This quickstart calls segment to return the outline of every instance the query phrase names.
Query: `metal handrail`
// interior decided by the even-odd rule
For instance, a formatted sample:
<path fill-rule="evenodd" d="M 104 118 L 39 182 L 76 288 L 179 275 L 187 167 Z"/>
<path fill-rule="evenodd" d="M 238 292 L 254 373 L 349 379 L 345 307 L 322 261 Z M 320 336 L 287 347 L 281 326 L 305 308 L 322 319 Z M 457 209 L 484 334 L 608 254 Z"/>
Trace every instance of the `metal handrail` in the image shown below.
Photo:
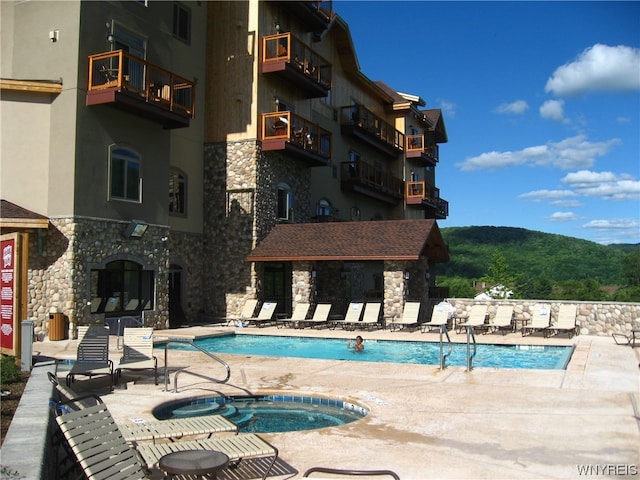
<path fill-rule="evenodd" d="M 474 327 L 467 325 L 467 371 L 472 371 L 472 362 L 477 352 L 477 345 L 474 333 Z M 473 353 L 471 353 L 471 340 L 473 340 Z"/>
<path fill-rule="evenodd" d="M 231 373 L 230 366 L 223 360 L 194 343 L 192 339 L 178 338 L 168 338 L 165 344 L 164 363 L 164 392 L 170 391 L 167 389 L 169 383 L 168 362 L 168 346 L 172 343 L 176 343 L 189 344 L 198 350 L 204 353 L 212 359 L 223 365 L 226 369 L 227 373 L 225 378 L 222 380 L 217 379 L 196 373 L 187 371 L 186 368 L 178 370 L 174 376 L 174 393 L 178 393 L 177 382 L 177 378 L 180 373 L 184 372 L 218 383 L 225 383 L 229 380 Z"/>
<path fill-rule="evenodd" d="M 439 332 L 440 337 L 439 341 L 440 359 L 440 369 L 443 370 L 446 368 L 446 360 L 448 356 L 452 353 L 453 346 L 449 336 L 446 323 L 440 326 L 440 334 Z M 443 333 L 445 334 L 448 344 L 449 348 L 447 353 L 443 355 Z"/>

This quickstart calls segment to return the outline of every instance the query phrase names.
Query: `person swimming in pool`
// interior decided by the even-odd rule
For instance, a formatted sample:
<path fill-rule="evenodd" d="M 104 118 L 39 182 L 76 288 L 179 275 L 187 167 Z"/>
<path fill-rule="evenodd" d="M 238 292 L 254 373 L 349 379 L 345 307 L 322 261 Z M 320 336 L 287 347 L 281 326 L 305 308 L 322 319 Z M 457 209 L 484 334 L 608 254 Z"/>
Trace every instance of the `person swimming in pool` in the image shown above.
<path fill-rule="evenodd" d="M 364 349 L 363 338 L 359 335 L 355 338 L 355 342 L 352 347 L 351 342 L 351 340 L 348 341 L 348 348 L 352 348 L 356 351 L 363 351 Z"/>

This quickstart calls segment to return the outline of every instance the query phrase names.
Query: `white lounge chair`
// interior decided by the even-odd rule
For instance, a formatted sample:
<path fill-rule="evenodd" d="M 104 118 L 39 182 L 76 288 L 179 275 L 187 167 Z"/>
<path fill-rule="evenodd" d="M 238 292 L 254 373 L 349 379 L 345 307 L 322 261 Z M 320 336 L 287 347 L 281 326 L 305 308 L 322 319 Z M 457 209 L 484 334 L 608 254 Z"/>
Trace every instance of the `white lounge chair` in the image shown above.
<path fill-rule="evenodd" d="M 364 304 L 361 302 L 351 302 L 348 307 L 344 319 L 334 321 L 333 326 L 334 330 L 337 326 L 341 326 L 344 329 L 354 329 L 356 324 L 359 322 L 363 312 Z"/>
<path fill-rule="evenodd" d="M 156 385 L 158 384 L 157 359 L 153 354 L 154 343 L 153 336 L 153 328 L 149 327 L 125 327 L 123 338 L 123 354 L 115 371 L 115 379 L 117 383 L 121 375 L 122 370 L 139 370 L 152 369 L 154 372 L 154 380 Z"/>
<path fill-rule="evenodd" d="M 495 332 L 502 331 L 504 336 L 508 331 L 514 332 L 513 313 L 514 307 L 511 305 L 501 305 L 497 307 L 495 316 L 490 321 L 488 325 L 488 332 Z"/>
<path fill-rule="evenodd" d="M 430 321 L 421 324 L 421 334 L 433 328 L 439 330 L 442 325 L 447 325 L 451 312 L 451 305 L 445 302 L 441 302 L 433 307 L 433 309 Z"/>
<path fill-rule="evenodd" d="M 254 325 L 260 327 L 266 324 L 275 322 L 274 317 L 277 306 L 277 302 L 264 302 L 257 317 L 253 317 L 248 319 L 247 320 L 250 325 Z"/>
<path fill-rule="evenodd" d="M 546 330 L 550 325 L 550 312 L 551 310 L 549 304 L 541 303 L 537 303 L 532 310 L 531 323 L 522 327 L 522 336 L 530 335 L 536 332 Z"/>
<path fill-rule="evenodd" d="M 300 302 L 296 304 L 290 318 L 277 319 L 277 328 L 286 327 L 298 327 L 300 323 L 305 321 L 308 314 L 311 305 L 307 302 Z"/>
<path fill-rule="evenodd" d="M 300 323 L 301 328 L 308 327 L 314 328 L 318 328 L 327 327 L 329 324 L 328 318 L 332 305 L 330 304 L 317 304 L 314 311 L 312 318 Z"/>
<path fill-rule="evenodd" d="M 239 322 L 242 326 L 248 319 L 253 317 L 258 301 L 257 299 L 248 299 L 245 303 L 241 312 L 239 316 L 232 316 L 226 317 L 227 323 L 226 325 L 228 326 L 233 323 Z"/>
<path fill-rule="evenodd" d="M 485 330 L 489 327 L 486 321 L 488 305 L 477 304 L 472 306 L 467 319 L 465 323 L 458 324 L 457 328 L 461 331 L 466 329 L 468 327 L 472 327 L 477 330 Z"/>
<path fill-rule="evenodd" d="M 409 330 L 413 328 L 418 328 L 419 315 L 421 306 L 420 302 L 406 302 L 404 306 L 403 312 L 401 318 L 392 322 L 391 323 L 391 331 L 400 330 Z"/>
<path fill-rule="evenodd" d="M 578 333 L 578 328 L 576 324 L 577 308 L 576 304 L 560 304 L 557 320 L 555 324 L 551 325 L 544 331 L 547 336 L 560 334 L 561 333 L 567 333 L 570 338 Z"/>
<path fill-rule="evenodd" d="M 381 308 L 382 304 L 379 302 L 372 302 L 366 304 L 364 310 L 361 323 L 357 326 L 368 330 L 372 330 L 375 328 L 381 328 L 380 315 Z"/>

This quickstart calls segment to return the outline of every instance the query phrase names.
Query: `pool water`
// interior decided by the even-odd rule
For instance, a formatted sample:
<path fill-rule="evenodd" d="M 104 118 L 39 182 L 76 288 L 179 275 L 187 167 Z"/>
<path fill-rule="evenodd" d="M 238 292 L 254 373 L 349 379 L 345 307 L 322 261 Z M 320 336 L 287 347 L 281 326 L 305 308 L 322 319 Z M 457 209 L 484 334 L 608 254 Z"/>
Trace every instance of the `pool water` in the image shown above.
<path fill-rule="evenodd" d="M 163 404 L 153 409 L 153 415 L 160 420 L 214 414 L 222 415 L 237 425 L 241 432 L 264 433 L 273 433 L 316 429 L 343 425 L 363 418 L 368 412 L 366 408 L 344 401 L 324 398 L 287 395 L 263 395 L 251 397 L 205 397 L 179 400 Z"/>
<path fill-rule="evenodd" d="M 234 334 L 195 340 L 197 345 L 213 353 L 224 353 L 276 357 L 285 357 L 397 363 L 440 365 L 440 348 L 438 342 L 375 340 L 365 340 L 365 350 L 358 352 L 347 348 L 347 340 L 341 339 Z M 546 346 L 477 344 L 477 353 L 473 360 L 474 367 L 512 368 L 519 369 L 565 369 L 571 357 L 574 346 Z M 447 366 L 467 366 L 467 343 L 454 343 L 452 353 L 447 359 Z M 193 349 L 188 344 L 173 344 L 168 348 L 177 349 Z M 448 346 L 444 344 L 444 353 L 448 351 Z"/>

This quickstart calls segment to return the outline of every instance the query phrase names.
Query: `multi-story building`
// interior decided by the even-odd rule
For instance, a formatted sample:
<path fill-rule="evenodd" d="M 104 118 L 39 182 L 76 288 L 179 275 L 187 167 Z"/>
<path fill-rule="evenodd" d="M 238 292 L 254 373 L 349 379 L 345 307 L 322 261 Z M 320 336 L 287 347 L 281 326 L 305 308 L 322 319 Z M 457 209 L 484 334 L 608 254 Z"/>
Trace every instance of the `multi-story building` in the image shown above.
<path fill-rule="evenodd" d="M 435 220 L 446 218 L 448 207 L 434 184 L 439 144 L 448 141 L 440 110 L 425 110 L 422 98 L 399 93 L 361 73 L 348 26 L 331 8 L 331 2 L 250 0 L 227 2 L 90 2 L 2 2 L 2 198 L 20 208 L 49 218 L 48 228 L 30 229 L 27 315 L 45 323 L 52 308 L 65 313 L 73 321 L 101 321 L 103 317 L 142 316 L 147 324 L 160 327 L 237 314 L 248 297 L 276 301 L 284 314 L 298 301 L 332 301 L 338 315 L 349 300 L 385 299 L 385 315 L 395 316 L 408 296 L 428 302 L 435 292 L 429 266 L 448 257 Z M 21 228 L 2 213 L 3 233 Z"/>

